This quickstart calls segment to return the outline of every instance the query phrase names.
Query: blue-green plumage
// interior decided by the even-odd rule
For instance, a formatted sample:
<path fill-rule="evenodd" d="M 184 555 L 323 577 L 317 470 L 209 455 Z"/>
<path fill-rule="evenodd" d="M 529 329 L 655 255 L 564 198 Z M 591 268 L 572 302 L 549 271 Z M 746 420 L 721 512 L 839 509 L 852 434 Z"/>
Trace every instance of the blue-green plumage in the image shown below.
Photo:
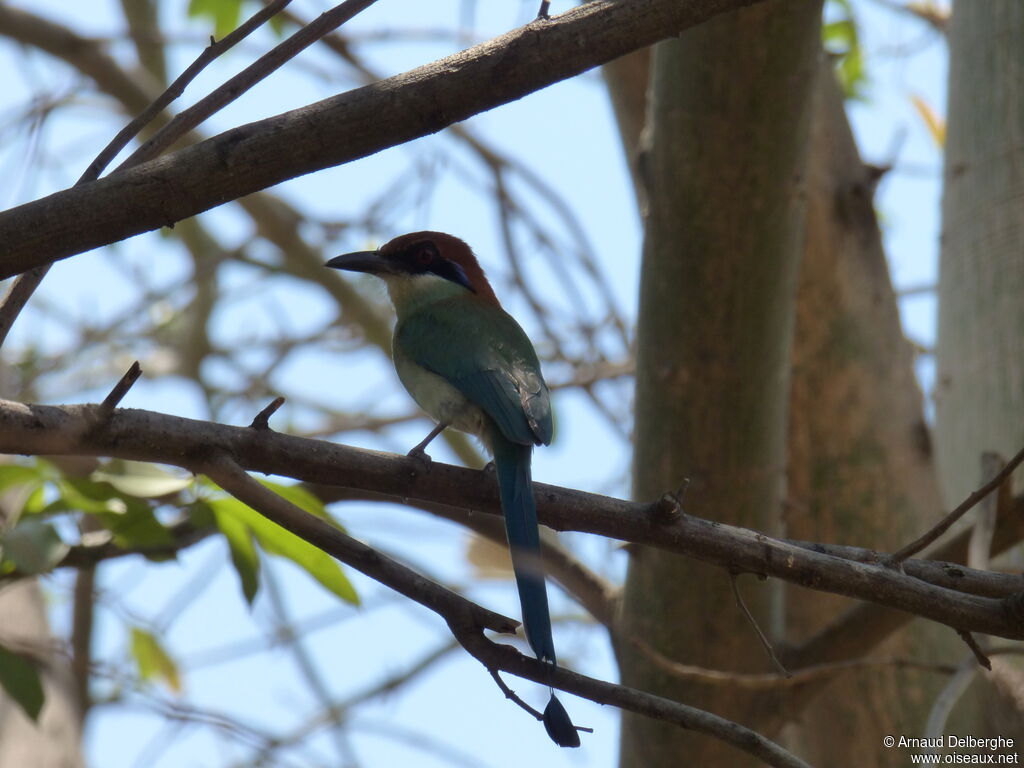
<path fill-rule="evenodd" d="M 393 350 L 400 377 L 411 395 L 436 419 L 477 435 L 492 451 L 527 637 L 539 659 L 555 662 L 545 583 L 539 560 L 540 543 L 530 470 L 533 445 L 550 443 L 552 423 L 549 394 L 532 344 L 515 320 L 502 310 L 467 296 L 454 296 L 418 306 L 414 313 L 401 312 L 394 334 Z"/>
<path fill-rule="evenodd" d="M 337 257 L 328 265 L 377 274 L 385 280 L 398 316 L 393 342 L 394 365 L 404 386 L 425 411 L 440 423 L 478 436 L 493 454 L 503 513 L 521 605 L 527 639 L 537 658 L 555 665 L 556 661 L 544 576 L 541 565 L 539 533 L 531 476 L 532 446 L 551 443 L 552 419 L 549 394 L 532 343 L 517 322 L 501 308 L 467 245 L 444 233 L 424 232 L 398 237 L 376 252 Z M 564 708 L 552 694 L 543 719 L 550 737 L 561 746 L 579 746 L 579 736 Z"/>

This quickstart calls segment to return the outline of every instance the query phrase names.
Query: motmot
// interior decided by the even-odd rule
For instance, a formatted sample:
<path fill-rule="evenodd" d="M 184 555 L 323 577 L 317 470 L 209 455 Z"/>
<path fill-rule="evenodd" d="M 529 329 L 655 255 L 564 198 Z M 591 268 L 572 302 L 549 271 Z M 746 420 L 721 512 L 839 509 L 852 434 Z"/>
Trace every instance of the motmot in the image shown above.
<path fill-rule="evenodd" d="M 372 274 L 383 279 L 398 318 L 393 335 L 393 361 L 400 380 L 417 404 L 436 421 L 436 427 L 409 454 L 423 457 L 427 444 L 448 427 L 477 436 L 492 455 L 528 643 L 540 661 L 556 665 L 545 580 L 540 564 L 540 541 L 531 474 L 533 445 L 549 444 L 552 437 L 552 415 L 549 394 L 534 347 L 516 320 L 504 310 L 470 247 L 456 236 L 426 230 L 396 237 L 377 249 L 338 256 L 325 263 L 332 268 Z M 560 747 L 579 747 L 580 737 L 568 714 L 552 691 L 543 719 L 548 734 Z"/>

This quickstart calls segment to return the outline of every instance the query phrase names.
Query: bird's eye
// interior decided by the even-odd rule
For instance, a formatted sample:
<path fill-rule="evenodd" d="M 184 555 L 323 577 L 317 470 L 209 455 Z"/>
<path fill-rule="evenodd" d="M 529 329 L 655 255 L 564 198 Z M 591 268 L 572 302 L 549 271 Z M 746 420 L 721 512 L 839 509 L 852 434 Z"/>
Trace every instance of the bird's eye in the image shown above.
<path fill-rule="evenodd" d="M 421 266 L 428 266 L 439 256 L 435 245 L 431 242 L 424 242 L 414 245 L 413 258 L 416 263 Z"/>

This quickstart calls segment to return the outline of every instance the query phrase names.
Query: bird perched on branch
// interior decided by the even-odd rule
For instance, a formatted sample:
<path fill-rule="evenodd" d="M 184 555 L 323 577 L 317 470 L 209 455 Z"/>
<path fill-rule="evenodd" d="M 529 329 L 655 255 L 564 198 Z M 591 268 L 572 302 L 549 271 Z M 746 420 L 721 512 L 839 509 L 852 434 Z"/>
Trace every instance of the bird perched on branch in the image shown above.
<path fill-rule="evenodd" d="M 528 642 L 539 660 L 556 665 L 545 582 L 540 563 L 539 533 L 531 477 L 532 446 L 551 443 L 552 431 L 550 400 L 535 351 L 525 332 L 502 307 L 469 246 L 455 236 L 426 230 L 396 237 L 377 250 L 337 256 L 326 263 L 331 268 L 374 274 L 385 282 L 398 319 L 393 338 L 393 359 L 400 380 L 417 403 L 438 423 L 434 430 L 409 454 L 422 456 L 428 443 L 448 426 L 477 436 L 492 453 Z M 579 747 L 579 736 L 564 707 L 552 693 L 543 718 L 548 735 L 562 747 Z"/>

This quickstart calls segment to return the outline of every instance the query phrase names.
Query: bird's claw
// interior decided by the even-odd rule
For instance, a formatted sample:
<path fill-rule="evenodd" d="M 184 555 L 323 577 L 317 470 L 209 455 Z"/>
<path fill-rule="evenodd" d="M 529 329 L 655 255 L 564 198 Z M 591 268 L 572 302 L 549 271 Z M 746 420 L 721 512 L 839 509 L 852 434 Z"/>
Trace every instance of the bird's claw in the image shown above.
<path fill-rule="evenodd" d="M 432 464 L 432 459 L 428 453 L 421 447 L 417 446 L 410 450 L 407 454 L 408 457 L 418 462 L 424 471 L 428 471 Z"/>

